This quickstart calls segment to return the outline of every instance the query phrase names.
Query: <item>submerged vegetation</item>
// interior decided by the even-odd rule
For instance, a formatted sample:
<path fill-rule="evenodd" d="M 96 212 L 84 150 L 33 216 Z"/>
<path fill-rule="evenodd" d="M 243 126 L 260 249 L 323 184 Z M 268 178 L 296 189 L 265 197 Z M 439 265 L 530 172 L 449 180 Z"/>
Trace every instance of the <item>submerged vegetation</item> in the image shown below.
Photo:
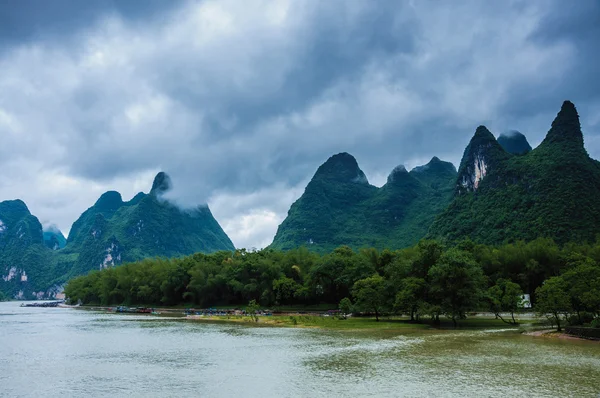
<path fill-rule="evenodd" d="M 322 256 L 302 248 L 284 252 L 268 249 L 257 251 L 238 250 L 234 252 L 221 251 L 210 255 L 198 253 L 187 257 L 171 259 L 148 259 L 114 268 L 109 268 L 72 279 L 65 288 L 65 293 L 71 302 L 106 305 L 127 304 L 211 306 L 220 305 L 257 307 L 329 304 L 346 314 L 351 312 L 375 315 L 377 319 L 383 314 L 406 314 L 414 322 L 427 318 L 438 324 L 443 315 L 456 324 L 472 311 L 491 311 L 506 323 L 516 323 L 513 314 L 521 308 L 523 292 L 530 294 L 535 309 L 558 324 L 566 318 L 572 324 L 582 324 L 600 318 L 600 244 L 570 244 L 560 247 L 550 239 L 538 239 L 528 243 L 521 242 L 499 246 L 479 245 L 467 240 L 453 246 L 446 246 L 439 241 L 424 240 L 412 247 L 396 251 L 368 249 L 355 251 L 344 245 Z"/>

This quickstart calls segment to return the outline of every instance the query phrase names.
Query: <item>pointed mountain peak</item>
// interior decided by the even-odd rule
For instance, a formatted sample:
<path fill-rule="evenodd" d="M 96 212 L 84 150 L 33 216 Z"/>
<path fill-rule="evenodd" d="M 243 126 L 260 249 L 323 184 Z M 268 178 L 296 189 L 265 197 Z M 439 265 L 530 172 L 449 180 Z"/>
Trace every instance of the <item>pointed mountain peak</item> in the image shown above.
<path fill-rule="evenodd" d="M 318 178 L 330 179 L 345 182 L 351 182 L 363 184 L 368 184 L 367 178 L 362 170 L 360 169 L 356 160 L 353 156 L 345 152 L 331 156 L 325 163 L 324 163 L 319 167 L 313 178 L 313 179 Z"/>
<path fill-rule="evenodd" d="M 417 166 L 411 170 L 411 173 L 415 173 L 434 172 L 434 173 L 441 172 L 446 172 L 456 174 L 456 169 L 454 165 L 450 162 L 443 161 L 436 156 L 435 156 L 426 164 L 421 166 Z"/>
<path fill-rule="evenodd" d="M 495 137 L 485 126 L 481 125 L 476 130 L 467 147 L 465 153 L 467 150 L 474 151 L 478 151 L 486 148 L 494 150 L 498 150 L 503 151 L 501 147 L 497 141 Z"/>
<path fill-rule="evenodd" d="M 397 165 L 392 171 L 387 178 L 387 183 L 391 183 L 399 181 L 408 177 L 410 177 L 409 174 L 404 165 Z"/>
<path fill-rule="evenodd" d="M 562 105 L 557 117 L 553 122 L 552 126 L 555 126 L 555 124 L 570 122 L 579 122 L 579 116 L 576 109 L 575 105 L 569 100 L 565 100 Z"/>
<path fill-rule="evenodd" d="M 126 202 L 130 205 L 133 205 L 138 203 L 147 195 L 142 192 L 138 192 L 129 202 Z"/>
<path fill-rule="evenodd" d="M 500 145 L 492 133 L 484 126 L 479 126 L 464 152 L 459 170 L 458 184 L 457 188 L 459 193 L 466 191 L 476 191 L 480 183 L 493 167 L 494 169 L 500 161 L 508 156 L 508 155 Z"/>
<path fill-rule="evenodd" d="M 122 206 L 123 204 L 122 198 L 120 193 L 115 191 L 108 191 L 103 194 L 100 197 L 96 202 L 94 206 L 95 207 L 101 210 L 115 210 Z"/>
<path fill-rule="evenodd" d="M 153 183 L 150 193 L 156 195 L 163 194 L 169 190 L 172 186 L 171 179 L 166 173 L 161 171 L 156 176 Z"/>
<path fill-rule="evenodd" d="M 19 199 L 14 200 L 8 200 L 0 202 L 0 234 L 5 231 L 8 226 L 17 222 L 23 218 L 31 215 L 30 211 L 24 202 Z"/>
<path fill-rule="evenodd" d="M 29 215 L 30 212 L 26 204 L 20 199 L 13 200 L 8 200 L 0 202 L 0 212 L 6 211 L 7 212 L 11 212 L 22 215 Z"/>
<path fill-rule="evenodd" d="M 486 126 L 482 125 L 478 126 L 472 140 L 477 139 L 486 139 L 496 141 L 495 137 L 494 136 L 489 130 Z"/>
<path fill-rule="evenodd" d="M 560 110 L 553 122 L 551 128 L 547 134 L 542 144 L 569 142 L 575 143 L 583 148 L 583 138 L 578 113 L 573 103 L 569 101 L 564 101 Z"/>
<path fill-rule="evenodd" d="M 526 137 L 518 131 L 513 130 L 503 133 L 501 133 L 497 140 L 504 150 L 512 154 L 521 155 L 529 152 L 533 149 L 528 142 Z"/>

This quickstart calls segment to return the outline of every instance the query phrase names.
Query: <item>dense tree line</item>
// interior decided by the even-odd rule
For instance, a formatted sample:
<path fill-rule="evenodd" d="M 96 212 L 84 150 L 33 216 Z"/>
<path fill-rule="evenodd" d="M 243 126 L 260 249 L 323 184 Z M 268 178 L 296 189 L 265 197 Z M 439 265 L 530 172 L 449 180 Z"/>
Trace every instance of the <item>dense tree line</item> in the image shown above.
<path fill-rule="evenodd" d="M 529 293 L 536 309 L 548 315 L 557 323 L 568 316 L 571 323 L 583 323 L 600 317 L 600 244 L 568 244 L 560 247 L 548 239 L 538 239 L 527 243 L 521 242 L 494 247 L 464 241 L 448 248 L 438 241 L 424 240 L 413 247 L 395 251 L 368 249 L 354 251 L 344 245 L 323 256 L 301 248 L 285 252 L 268 249 L 257 251 L 237 250 L 233 252 L 223 251 L 208 255 L 199 253 L 187 257 L 170 259 L 156 258 L 97 271 L 72 279 L 65 288 L 66 296 L 73 302 L 108 305 L 124 304 L 213 306 L 218 305 L 244 305 L 253 300 L 263 306 L 309 305 L 323 303 L 342 303 L 343 309 L 373 313 L 377 318 L 384 313 L 403 313 L 418 321 L 426 316 L 436 322 L 444 315 L 456 322 L 465 317 L 467 312 L 481 310 L 492 311 L 508 323 L 514 323 L 514 312 L 519 311 L 522 293 Z"/>

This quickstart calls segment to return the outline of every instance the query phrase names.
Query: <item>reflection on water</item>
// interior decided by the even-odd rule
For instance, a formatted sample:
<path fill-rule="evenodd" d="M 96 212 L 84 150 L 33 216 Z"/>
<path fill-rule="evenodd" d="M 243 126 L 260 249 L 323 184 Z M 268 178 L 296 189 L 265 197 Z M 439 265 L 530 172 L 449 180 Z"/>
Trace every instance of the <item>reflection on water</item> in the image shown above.
<path fill-rule="evenodd" d="M 600 344 L 591 342 L 565 341 L 523 336 L 511 330 L 457 331 L 430 331 L 416 330 L 361 332 L 255 327 L 191 322 L 147 316 L 108 314 L 69 309 L 35 308 L 20 308 L 17 303 L 0 303 L 0 396 L 201 396 L 220 397 L 377 396 L 440 397 L 533 396 L 556 396 L 597 397 L 600 392 Z"/>

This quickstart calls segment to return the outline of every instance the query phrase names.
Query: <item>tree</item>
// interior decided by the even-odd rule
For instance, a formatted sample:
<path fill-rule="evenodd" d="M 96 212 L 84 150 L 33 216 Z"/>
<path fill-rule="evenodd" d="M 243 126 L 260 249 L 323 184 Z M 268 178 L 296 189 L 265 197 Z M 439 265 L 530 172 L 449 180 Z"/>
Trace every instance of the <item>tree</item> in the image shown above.
<path fill-rule="evenodd" d="M 250 318 L 256 322 L 258 322 L 258 314 L 257 314 L 261 307 L 257 304 L 256 300 L 250 300 L 247 307 L 246 308 L 246 313 L 252 317 Z"/>
<path fill-rule="evenodd" d="M 600 268 L 591 262 L 579 265 L 563 274 L 562 277 L 565 281 L 566 291 L 570 297 L 572 306 L 577 314 L 579 322 L 582 322 L 581 311 L 588 311 L 592 313 L 597 317 L 600 316 Z"/>
<path fill-rule="evenodd" d="M 273 281 L 273 290 L 277 303 L 282 304 L 288 303 L 292 299 L 295 297 L 297 291 L 301 286 L 292 279 L 282 276 L 282 277 Z"/>
<path fill-rule="evenodd" d="M 488 289 L 487 294 L 487 298 L 492 312 L 505 323 L 513 324 L 517 324 L 514 317 L 514 313 L 522 307 L 522 297 L 523 293 L 519 285 L 506 279 L 499 279 L 495 285 Z M 509 312 L 511 315 L 512 321 L 505 320 L 500 314 L 500 312 Z"/>
<path fill-rule="evenodd" d="M 441 256 L 439 260 L 429 271 L 431 297 L 433 300 L 429 304 L 439 305 L 443 313 L 452 320 L 455 327 L 458 319 L 464 319 L 468 310 L 474 309 L 479 302 L 481 295 L 481 288 L 483 284 L 483 272 L 470 253 L 456 249 L 450 249 Z"/>
<path fill-rule="evenodd" d="M 411 320 L 419 320 L 419 316 L 425 301 L 425 298 L 427 287 L 425 279 L 414 277 L 408 277 L 401 281 L 401 289 L 396 295 L 396 299 L 394 305 L 396 309 L 404 313 L 409 313 Z"/>
<path fill-rule="evenodd" d="M 349 315 L 352 311 L 352 303 L 350 299 L 346 297 L 341 300 L 338 307 L 343 317 L 343 319 L 347 319 L 348 313 Z"/>
<path fill-rule="evenodd" d="M 561 315 L 565 316 L 571 311 L 571 301 L 567 291 L 567 285 L 562 277 L 553 277 L 546 280 L 543 285 L 536 289 L 536 293 L 537 301 L 536 306 L 537 312 L 541 315 L 546 316 L 557 325 L 557 331 L 561 331 Z"/>
<path fill-rule="evenodd" d="M 379 316 L 385 304 L 385 280 L 380 275 L 376 274 L 373 276 L 359 280 L 353 285 L 352 293 L 355 299 L 355 305 L 360 309 L 364 311 L 372 311 L 375 313 L 376 321 L 379 321 Z"/>
<path fill-rule="evenodd" d="M 433 240 L 422 240 L 417 244 L 418 258 L 413 262 L 412 266 L 411 275 L 417 277 L 425 279 L 426 278 L 431 267 L 436 264 L 444 252 L 444 248 L 442 244 Z"/>

